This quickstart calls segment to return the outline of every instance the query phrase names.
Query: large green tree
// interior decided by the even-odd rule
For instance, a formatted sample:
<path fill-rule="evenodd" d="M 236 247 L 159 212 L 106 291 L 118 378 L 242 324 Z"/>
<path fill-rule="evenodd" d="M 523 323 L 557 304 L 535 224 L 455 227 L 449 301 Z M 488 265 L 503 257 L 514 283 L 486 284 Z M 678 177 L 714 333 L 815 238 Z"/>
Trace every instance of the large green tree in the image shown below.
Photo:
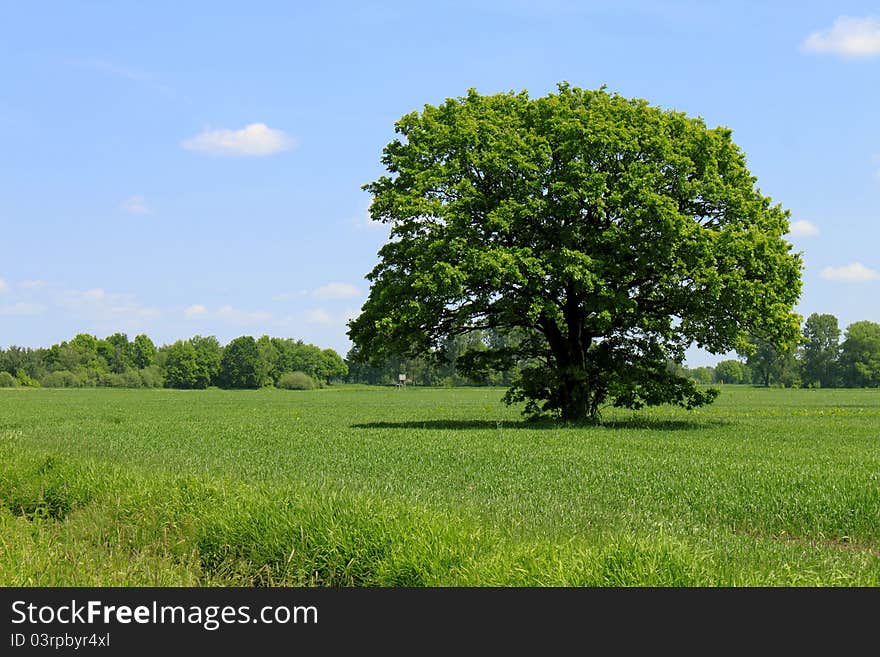
<path fill-rule="evenodd" d="M 379 363 L 391 353 L 442 358 L 447 337 L 484 329 L 521 331 L 522 339 L 515 345 L 480 350 L 458 358 L 458 365 L 472 373 L 509 368 L 515 362 L 525 362 L 505 399 L 526 402 L 526 413 L 552 412 L 570 421 L 597 417 L 604 402 L 631 408 L 669 402 L 691 407 L 710 402 L 718 391 L 702 389 L 665 367 L 668 360 L 682 361 L 685 349 L 693 343 L 715 353 L 746 347 L 750 333 L 784 346 L 797 340 L 800 318 L 792 312 L 800 293 L 802 261 L 783 237 L 789 229 L 788 212 L 761 193 L 727 127 L 708 128 L 702 120 L 600 90 L 582 90 L 562 83 L 556 92 L 532 100 L 526 92 L 482 95 L 475 92 L 405 115 L 394 127 L 400 136 L 385 147 L 382 161 L 389 173 L 364 187 L 372 194 L 371 217 L 390 226 L 390 240 L 379 250 L 380 261 L 368 275 L 372 288 L 359 316 L 348 324 L 358 356 Z"/>

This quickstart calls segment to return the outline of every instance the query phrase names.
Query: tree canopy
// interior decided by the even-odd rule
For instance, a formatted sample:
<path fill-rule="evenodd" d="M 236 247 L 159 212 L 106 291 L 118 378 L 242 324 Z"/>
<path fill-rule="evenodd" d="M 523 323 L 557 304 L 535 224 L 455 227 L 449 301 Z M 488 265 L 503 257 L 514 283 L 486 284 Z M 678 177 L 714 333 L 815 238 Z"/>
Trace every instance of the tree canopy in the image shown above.
<path fill-rule="evenodd" d="M 799 336 L 799 318 L 792 310 L 800 295 L 802 261 L 783 237 L 789 231 L 788 211 L 760 192 L 728 127 L 708 128 L 702 120 L 602 90 L 584 90 L 561 83 L 556 92 L 532 100 L 526 92 L 482 95 L 475 91 L 402 117 L 394 127 L 399 136 L 385 147 L 381 161 L 389 173 L 364 186 L 372 194 L 371 217 L 390 226 L 390 240 L 379 251 L 380 261 L 367 276 L 372 288 L 359 316 L 349 323 L 349 333 L 360 359 L 378 363 L 392 354 L 443 358 L 449 337 L 481 330 L 519 331 L 520 340 L 497 347 L 485 343 L 457 357 L 458 368 L 476 376 L 522 363 L 506 401 L 526 401 L 527 414 L 553 413 L 570 420 L 596 418 L 604 402 L 635 409 L 646 404 L 676 403 L 689 408 L 710 402 L 718 391 L 701 389 L 666 366 L 669 361 L 682 362 L 685 349 L 694 344 L 714 353 L 748 349 L 754 334 L 784 348 Z"/>

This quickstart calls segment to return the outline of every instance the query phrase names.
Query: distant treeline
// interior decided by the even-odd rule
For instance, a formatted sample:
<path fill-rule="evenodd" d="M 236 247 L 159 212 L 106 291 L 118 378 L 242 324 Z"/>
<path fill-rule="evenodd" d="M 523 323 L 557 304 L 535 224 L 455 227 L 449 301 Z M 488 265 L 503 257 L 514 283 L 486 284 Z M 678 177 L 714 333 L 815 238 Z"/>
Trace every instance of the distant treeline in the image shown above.
<path fill-rule="evenodd" d="M 679 365 L 670 365 L 680 373 L 701 383 L 744 383 L 765 386 L 798 387 L 880 387 L 880 324 L 869 321 L 857 321 L 847 327 L 842 340 L 837 318 L 833 315 L 813 313 L 804 322 L 800 343 L 788 351 L 780 352 L 766 341 L 755 339 L 756 349 L 752 354 L 720 362 L 713 367 L 684 368 Z"/>
<path fill-rule="evenodd" d="M 78 334 L 71 340 L 45 348 L 28 348 L 12 346 L 0 351 L 0 387 L 23 386 L 68 387 L 157 387 L 196 389 L 212 386 L 227 388 L 255 388 L 271 386 L 295 389 L 307 389 L 340 382 L 392 385 L 404 374 L 407 383 L 425 386 L 490 385 L 509 385 L 515 370 L 490 374 L 477 382 L 455 372 L 455 359 L 470 349 L 493 347 L 516 339 L 516 334 L 481 331 L 447 340 L 442 358 L 393 358 L 377 367 L 355 362 L 353 350 L 344 361 L 336 351 L 286 338 L 240 336 L 223 347 L 215 336 L 200 336 L 157 347 L 147 335 L 138 335 L 131 341 L 125 333 L 117 333 L 101 339 L 89 334 Z"/>
<path fill-rule="evenodd" d="M 222 346 L 215 336 L 197 336 L 158 347 L 147 335 L 141 334 L 130 340 L 125 333 L 116 333 L 102 339 L 83 333 L 68 341 L 45 348 L 32 349 L 12 346 L 0 351 L 0 386 L 88 387 L 167 388 L 196 389 L 212 386 L 227 388 L 257 388 L 267 386 L 295 388 L 314 388 L 345 379 L 349 368 L 336 351 L 284 338 L 241 336 Z"/>
<path fill-rule="evenodd" d="M 255 388 L 271 386 L 304 390 L 337 382 L 392 385 L 404 374 L 408 384 L 427 386 L 490 385 L 508 386 L 523 363 L 516 363 L 503 372 L 488 373 L 477 381 L 457 373 L 455 362 L 468 351 L 500 347 L 522 338 L 514 332 L 482 330 L 448 339 L 438 358 L 392 358 L 375 367 L 360 362 L 354 349 L 343 360 L 336 351 L 286 338 L 240 336 L 223 347 L 214 336 L 197 336 L 158 347 L 143 333 L 131 340 L 122 332 L 100 339 L 87 333 L 48 348 L 32 349 L 12 346 L 0 351 L 0 387 L 20 386 L 76 387 L 80 386 L 198 388 Z M 836 316 L 814 313 L 803 322 L 801 342 L 787 352 L 778 352 L 770 343 L 754 337 L 755 352 L 709 366 L 690 368 L 671 362 L 669 368 L 700 383 L 746 384 L 792 387 L 880 387 L 880 323 L 860 320 L 848 326 L 842 339 Z"/>
<path fill-rule="evenodd" d="M 345 356 L 349 370 L 347 382 L 379 385 L 396 384 L 403 375 L 407 384 L 426 386 L 452 386 L 475 385 L 509 386 L 519 369 L 525 362 L 515 363 L 507 369 L 494 372 L 483 372 L 478 378 L 474 375 L 465 376 L 457 370 L 456 362 L 468 352 L 503 348 L 523 338 L 519 330 L 502 331 L 495 329 L 483 329 L 451 337 L 443 342 L 441 351 L 432 358 L 423 357 L 413 358 L 400 357 L 390 358 L 377 367 L 360 362 L 356 347 Z"/>
<path fill-rule="evenodd" d="M 713 367 L 707 366 L 690 368 L 670 361 L 668 368 L 701 384 L 751 384 L 761 386 L 802 387 L 880 387 L 880 324 L 869 321 L 858 321 L 848 326 L 842 340 L 837 318 L 833 315 L 812 313 L 802 325 L 800 342 L 788 351 L 779 353 L 768 341 L 753 336 L 755 350 L 750 354 L 739 354 L 739 358 L 721 361 Z M 380 367 L 372 367 L 355 362 L 350 351 L 347 358 L 349 368 L 348 381 L 375 384 L 387 384 L 396 381 L 400 372 L 416 385 L 465 385 L 475 383 L 455 372 L 454 361 L 469 349 L 496 348 L 516 339 L 517 335 L 490 330 L 454 337 L 444 345 L 445 357 L 438 362 L 426 358 L 390 359 Z M 518 363 L 509 370 L 491 375 L 479 382 L 494 385 L 509 385 L 522 363 Z"/>

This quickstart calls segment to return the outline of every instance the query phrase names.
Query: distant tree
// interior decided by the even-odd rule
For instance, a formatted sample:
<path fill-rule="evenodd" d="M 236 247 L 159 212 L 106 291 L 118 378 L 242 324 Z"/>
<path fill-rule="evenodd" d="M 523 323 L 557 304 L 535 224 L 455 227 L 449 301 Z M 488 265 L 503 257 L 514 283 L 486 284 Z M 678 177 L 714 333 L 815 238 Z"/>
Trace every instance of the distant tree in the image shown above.
<path fill-rule="evenodd" d="M 290 372 L 295 370 L 294 365 L 296 346 L 296 342 L 288 338 L 282 338 L 272 337 L 271 342 L 277 355 L 277 359 L 275 363 L 275 371 L 271 372 L 276 384 L 283 373 Z"/>
<path fill-rule="evenodd" d="M 98 355 L 98 347 L 99 341 L 95 336 L 88 334 L 80 333 L 70 340 L 70 345 L 77 349 L 81 353 L 89 357 L 93 357 Z"/>
<path fill-rule="evenodd" d="M 280 355 L 279 351 L 271 339 L 268 335 L 262 335 L 256 342 L 259 354 L 257 372 L 261 386 L 268 385 L 272 385 L 277 383 L 282 373 L 279 369 Z"/>
<path fill-rule="evenodd" d="M 840 360 L 845 384 L 849 387 L 880 387 L 880 324 L 865 320 L 854 322 L 848 326 L 845 333 L 845 338 L 841 346 L 841 353 Z"/>
<path fill-rule="evenodd" d="M 132 361 L 135 367 L 139 369 L 147 368 L 154 363 L 157 350 L 155 345 L 151 339 L 145 334 L 140 334 L 135 337 L 132 346 Z"/>
<path fill-rule="evenodd" d="M 818 385 L 822 387 L 834 387 L 838 382 L 839 375 L 840 331 L 837 318 L 831 314 L 823 314 L 813 313 L 806 319 L 803 330 L 804 342 L 802 348 L 802 374 L 805 385 Z"/>
<path fill-rule="evenodd" d="M 221 364 L 223 349 L 219 342 L 215 336 L 203 336 L 197 335 L 189 340 L 195 350 L 198 373 L 198 385 L 195 387 L 204 388 L 217 383 Z"/>
<path fill-rule="evenodd" d="M 688 368 L 687 373 L 688 377 L 700 384 L 711 384 L 715 378 L 714 369 L 708 366 L 700 366 L 695 368 Z"/>
<path fill-rule="evenodd" d="M 133 365 L 134 357 L 134 350 L 125 333 L 116 333 L 98 342 L 98 351 L 107 364 L 107 368 L 114 373 L 122 373 Z"/>
<path fill-rule="evenodd" d="M 753 351 L 747 354 L 746 363 L 752 374 L 753 383 L 767 387 L 774 383 L 788 387 L 796 387 L 800 384 L 799 363 L 796 357 L 796 346 L 790 346 L 785 349 L 779 349 L 770 342 L 760 339 L 755 339 Z"/>
<path fill-rule="evenodd" d="M 195 349 L 190 341 L 178 340 L 165 351 L 164 370 L 164 386 L 170 388 L 193 389 L 206 386 L 202 385 L 203 380 L 201 376 Z"/>
<path fill-rule="evenodd" d="M 320 378 L 319 373 L 321 369 L 322 359 L 321 349 L 315 345 L 307 344 L 299 339 L 294 345 L 292 352 L 291 365 L 290 371 L 301 371 L 316 379 Z"/>
<path fill-rule="evenodd" d="M 357 346 L 353 346 L 346 355 L 345 361 L 348 368 L 348 373 L 346 380 L 353 383 L 361 383 L 375 385 L 387 385 L 392 383 L 392 377 L 390 359 L 380 363 L 371 363 L 365 358 L 359 356 Z"/>
<path fill-rule="evenodd" d="M 46 361 L 52 371 L 65 370 L 74 373 L 83 385 L 96 385 L 98 372 L 106 372 L 109 368 L 107 361 L 99 352 L 99 346 L 103 345 L 102 350 L 107 354 L 108 344 L 104 341 L 100 341 L 93 335 L 80 333 L 68 342 L 53 345 L 46 351 Z"/>
<path fill-rule="evenodd" d="M 715 365 L 714 372 L 715 381 L 719 383 L 732 384 L 739 384 L 748 382 L 746 379 L 746 368 L 743 362 L 732 359 L 721 361 Z"/>
<path fill-rule="evenodd" d="M 344 379 L 348 372 L 348 368 L 345 362 L 335 350 L 328 348 L 321 351 L 320 364 L 318 374 L 323 382 L 328 383 L 334 380 L 340 380 Z"/>
<path fill-rule="evenodd" d="M 259 350 L 253 336 L 241 336 L 233 340 L 225 347 L 220 365 L 219 380 L 220 386 L 226 388 L 259 388 L 261 384 L 259 369 Z"/>
<path fill-rule="evenodd" d="M 21 368 L 25 358 L 25 349 L 15 345 L 11 345 L 7 349 L 0 351 L 0 371 L 4 371 L 13 376 L 17 369 Z"/>
<path fill-rule="evenodd" d="M 33 378 L 41 378 L 48 371 L 49 363 L 49 349 L 32 349 L 13 345 L 4 350 L 0 350 L 0 371 L 5 371 L 12 375 L 22 370 L 29 376 Z"/>

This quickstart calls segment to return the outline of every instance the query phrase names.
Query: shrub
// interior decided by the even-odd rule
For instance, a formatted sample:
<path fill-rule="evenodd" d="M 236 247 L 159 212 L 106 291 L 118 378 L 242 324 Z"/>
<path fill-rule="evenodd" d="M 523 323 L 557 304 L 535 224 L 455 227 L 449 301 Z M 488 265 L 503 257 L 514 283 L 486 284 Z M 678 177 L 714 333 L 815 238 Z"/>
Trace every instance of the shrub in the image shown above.
<path fill-rule="evenodd" d="M 317 387 L 317 382 L 305 373 L 300 371 L 284 373 L 280 378 L 278 383 L 278 387 L 290 390 L 310 390 Z"/>
<path fill-rule="evenodd" d="M 69 387 L 81 387 L 83 384 L 77 376 L 68 370 L 60 370 L 50 373 L 43 377 L 41 382 L 44 387 L 62 388 Z"/>
<path fill-rule="evenodd" d="M 148 388 L 161 388 L 164 382 L 160 367 L 156 365 L 152 365 L 150 366 L 139 370 L 139 373 L 143 387 Z"/>
<path fill-rule="evenodd" d="M 23 386 L 30 387 L 39 387 L 40 385 L 39 381 L 30 376 L 23 370 L 19 369 L 16 373 L 16 377 L 19 384 Z"/>
<path fill-rule="evenodd" d="M 122 387 L 129 388 L 139 388 L 143 387 L 143 382 L 138 370 L 132 369 L 126 369 L 124 372 L 118 375 L 119 381 Z"/>
<path fill-rule="evenodd" d="M 99 387 L 123 387 L 120 375 L 109 372 L 99 371 L 96 375 L 96 385 Z"/>
<path fill-rule="evenodd" d="M 0 388 L 6 388 L 17 387 L 18 383 L 16 379 L 9 372 L 5 371 L 0 371 Z"/>

